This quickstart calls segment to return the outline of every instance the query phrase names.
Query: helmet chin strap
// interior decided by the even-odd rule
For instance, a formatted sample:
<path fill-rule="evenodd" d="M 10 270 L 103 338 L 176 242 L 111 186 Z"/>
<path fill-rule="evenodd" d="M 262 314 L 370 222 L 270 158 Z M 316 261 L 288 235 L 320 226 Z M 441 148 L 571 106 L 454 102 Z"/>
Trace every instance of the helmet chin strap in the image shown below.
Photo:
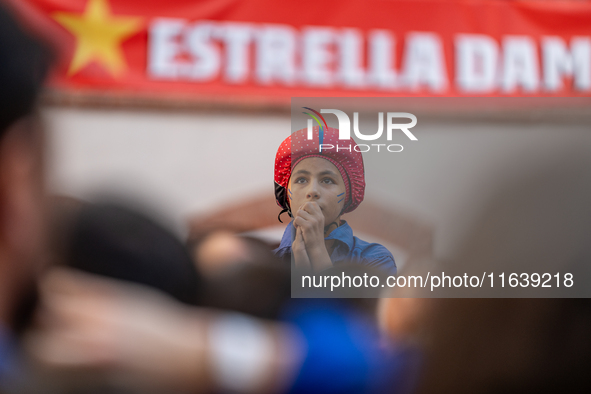
<path fill-rule="evenodd" d="M 286 212 L 287 212 L 290 218 L 293 218 L 293 216 L 290 209 L 286 208 L 285 208 L 279 213 L 278 217 L 278 220 L 282 223 L 284 222 L 281 219 L 281 215 Z"/>

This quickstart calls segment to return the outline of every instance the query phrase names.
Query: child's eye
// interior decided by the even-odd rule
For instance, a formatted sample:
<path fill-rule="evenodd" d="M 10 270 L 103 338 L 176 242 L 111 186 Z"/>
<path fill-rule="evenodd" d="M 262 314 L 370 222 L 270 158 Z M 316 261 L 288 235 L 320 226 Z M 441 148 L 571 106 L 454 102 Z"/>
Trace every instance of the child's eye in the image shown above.
<path fill-rule="evenodd" d="M 304 177 L 300 177 L 296 179 L 295 182 L 297 184 L 301 184 L 306 182 L 306 179 Z"/>
<path fill-rule="evenodd" d="M 333 179 L 329 178 L 325 178 L 320 182 L 327 184 L 333 184 L 335 183 Z"/>

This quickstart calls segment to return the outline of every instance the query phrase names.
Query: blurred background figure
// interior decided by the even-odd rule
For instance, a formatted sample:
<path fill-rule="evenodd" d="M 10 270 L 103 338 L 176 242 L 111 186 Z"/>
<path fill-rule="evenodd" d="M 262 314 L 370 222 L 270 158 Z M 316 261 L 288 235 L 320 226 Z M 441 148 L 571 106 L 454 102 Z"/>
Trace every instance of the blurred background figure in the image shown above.
<path fill-rule="evenodd" d="M 4 5 L 0 4 L 0 240 L 0 392 L 13 392 L 30 378 L 24 374 L 20 360 L 20 348 L 17 337 L 29 320 L 35 298 L 35 280 L 46 257 L 44 250 L 45 237 L 44 186 L 44 138 L 41 121 L 37 112 L 37 98 L 50 63 L 50 53 L 39 41 L 28 34 L 19 26 Z"/>

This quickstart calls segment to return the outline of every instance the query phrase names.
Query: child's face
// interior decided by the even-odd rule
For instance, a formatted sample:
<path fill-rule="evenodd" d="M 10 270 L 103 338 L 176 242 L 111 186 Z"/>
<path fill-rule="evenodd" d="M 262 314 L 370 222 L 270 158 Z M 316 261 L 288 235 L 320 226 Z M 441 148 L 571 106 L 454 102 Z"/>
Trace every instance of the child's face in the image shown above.
<path fill-rule="evenodd" d="M 292 172 L 288 187 L 288 196 L 293 214 L 296 215 L 299 208 L 304 204 L 308 202 L 316 202 L 319 206 L 324 216 L 326 226 L 338 219 L 345 203 L 345 184 L 337 168 L 330 161 L 317 157 L 312 157 L 303 160 L 296 165 Z"/>

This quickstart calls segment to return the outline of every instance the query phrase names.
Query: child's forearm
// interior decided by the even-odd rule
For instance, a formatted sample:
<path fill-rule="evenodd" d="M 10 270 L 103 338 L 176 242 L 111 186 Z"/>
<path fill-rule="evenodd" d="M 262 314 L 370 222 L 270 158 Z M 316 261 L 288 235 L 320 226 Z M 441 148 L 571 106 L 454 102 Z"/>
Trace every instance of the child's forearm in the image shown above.
<path fill-rule="evenodd" d="M 306 248 L 312 269 L 315 271 L 321 271 L 332 267 L 333 265 L 325 245 L 324 244 L 320 245 L 316 245 L 311 247 Z"/>
<path fill-rule="evenodd" d="M 306 250 L 306 244 L 304 243 L 302 230 L 301 226 L 296 229 L 296 236 L 294 241 L 292 244 L 292 256 L 296 267 L 302 269 L 312 269 L 311 262 Z"/>
<path fill-rule="evenodd" d="M 294 263 L 297 268 L 306 269 L 312 269 L 312 265 L 309 257 L 306 252 L 305 248 L 302 250 L 298 249 L 294 249 L 292 248 Z"/>

